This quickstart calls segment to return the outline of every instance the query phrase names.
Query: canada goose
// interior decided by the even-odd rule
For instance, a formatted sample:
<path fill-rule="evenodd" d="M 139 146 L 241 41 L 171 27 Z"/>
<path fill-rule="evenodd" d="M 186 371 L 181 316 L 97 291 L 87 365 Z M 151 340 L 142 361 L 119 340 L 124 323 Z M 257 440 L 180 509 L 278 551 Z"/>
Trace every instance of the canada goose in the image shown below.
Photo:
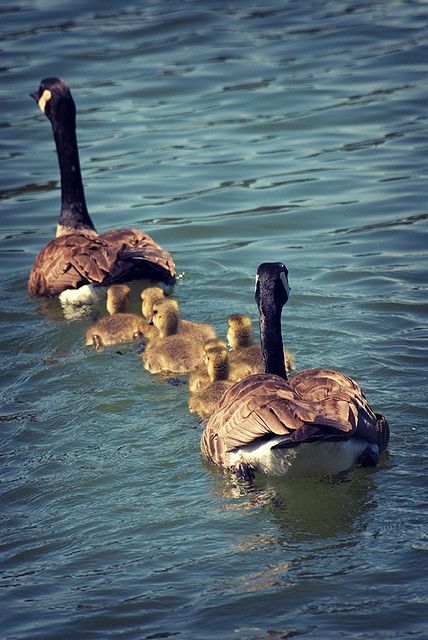
<path fill-rule="evenodd" d="M 218 346 L 213 346 L 205 352 L 205 359 L 208 381 L 197 390 L 190 394 L 188 402 L 189 411 L 197 414 L 202 418 L 206 418 L 210 416 L 224 392 L 234 383 L 228 379 L 229 371 L 228 351 L 223 345 Z"/>
<path fill-rule="evenodd" d="M 130 341 L 137 337 L 142 336 L 148 339 L 157 335 L 157 329 L 151 325 L 142 317 L 127 312 L 127 307 L 130 290 L 128 286 L 124 284 L 110 286 L 107 291 L 107 310 L 110 315 L 100 319 L 87 329 L 86 334 L 86 345 L 93 345 L 98 349 L 108 346 Z"/>
<path fill-rule="evenodd" d="M 69 87 L 60 79 L 53 77 L 43 80 L 35 93 L 31 94 L 51 123 L 58 157 L 61 179 L 61 212 L 55 238 L 42 249 L 35 260 L 29 278 L 28 289 L 31 296 L 55 296 L 61 294 L 61 301 L 73 303 L 90 302 L 95 286 L 146 278 L 162 282 L 168 285 L 174 284 L 176 273 L 172 255 L 155 242 L 149 235 L 133 228 L 113 230 L 98 234 L 87 210 L 81 174 L 76 133 L 76 109 Z"/>
<path fill-rule="evenodd" d="M 150 321 L 152 317 L 153 307 L 154 304 L 163 300 L 165 296 L 164 290 L 160 287 L 146 287 L 141 293 L 142 309 L 142 313 L 145 318 Z"/>
<path fill-rule="evenodd" d="M 178 332 L 180 321 L 177 302 L 167 298 L 163 301 L 154 304 L 152 320 L 160 335 L 149 342 L 142 356 L 145 368 L 154 374 L 163 371 L 179 373 L 188 372 L 203 361 L 204 350 L 202 342 L 195 340 L 190 336 Z"/>
<path fill-rule="evenodd" d="M 389 426 L 383 415 L 373 412 L 358 384 L 344 374 L 326 369 L 308 369 L 297 374 L 288 381 L 284 363 L 281 327 L 281 311 L 289 297 L 288 270 L 282 263 L 263 263 L 258 267 L 255 296 L 260 318 L 260 333 L 265 373 L 252 375 L 233 385 L 223 396 L 209 420 L 201 438 L 201 451 L 211 462 L 249 477 L 255 469 L 273 475 L 292 477 L 331 475 L 347 469 L 357 462 L 365 466 L 377 465 L 379 453 L 385 449 L 389 440 Z"/>
<path fill-rule="evenodd" d="M 252 322 L 249 316 L 241 314 L 232 314 L 228 319 L 227 339 L 231 349 L 229 356 L 230 366 L 230 379 L 236 381 L 255 373 L 260 373 L 264 372 L 261 345 L 253 342 Z M 284 350 L 284 355 L 287 374 L 289 374 L 295 367 L 294 357 L 288 350 Z"/>
<path fill-rule="evenodd" d="M 225 341 L 219 338 L 214 338 L 206 341 L 204 344 L 204 363 L 197 366 L 190 372 L 188 383 L 188 387 L 190 392 L 196 391 L 205 386 L 211 381 L 207 369 L 207 356 L 208 352 L 216 348 L 220 348 L 227 353 L 228 349 Z"/>

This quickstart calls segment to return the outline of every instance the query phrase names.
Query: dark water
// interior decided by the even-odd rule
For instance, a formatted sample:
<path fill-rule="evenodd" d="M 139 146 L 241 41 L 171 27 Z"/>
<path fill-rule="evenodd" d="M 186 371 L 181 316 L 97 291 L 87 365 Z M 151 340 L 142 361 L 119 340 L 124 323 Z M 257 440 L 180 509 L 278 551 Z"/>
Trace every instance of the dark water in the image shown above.
<path fill-rule="evenodd" d="M 427 521 L 426 508 L 427 410 L 427 203 L 428 3 L 420 1 L 202 2 L 19 1 L 1 6 L 1 285 L 1 635 L 8 640 L 119 638 L 137 640 L 158 638 L 274 640 L 288 638 L 427 638 Z M 391 446 L 376 470 L 354 470 L 341 479 L 282 482 L 259 478 L 253 491 L 203 463 L 199 453 L 199 431 L 195 419 L 187 413 L 186 385 L 175 386 L 145 372 L 133 346 L 96 353 L 83 347 L 83 333 L 90 319 L 65 320 L 58 303 L 30 300 L 25 288 L 33 257 L 54 232 L 59 209 L 58 171 L 49 124 L 28 96 L 43 76 L 60 75 L 71 85 L 78 108 L 78 134 L 89 210 L 99 230 L 124 225 L 142 227 L 173 252 L 181 278 L 175 289 L 185 317 L 209 320 L 223 336 L 228 314 L 247 311 L 256 320 L 253 292 L 255 268 L 264 260 L 283 260 L 289 268 L 292 293 L 282 324 L 299 369 L 310 366 L 336 367 L 359 380 L 373 406 L 387 415 L 392 428 Z"/>

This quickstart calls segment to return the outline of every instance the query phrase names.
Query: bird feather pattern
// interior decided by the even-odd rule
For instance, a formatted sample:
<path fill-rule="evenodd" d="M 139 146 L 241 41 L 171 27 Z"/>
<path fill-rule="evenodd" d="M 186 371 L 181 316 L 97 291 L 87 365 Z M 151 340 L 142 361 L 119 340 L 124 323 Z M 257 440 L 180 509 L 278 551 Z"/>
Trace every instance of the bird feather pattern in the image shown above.
<path fill-rule="evenodd" d="M 123 279 L 163 275 L 175 275 L 175 266 L 171 254 L 163 249 L 148 235 L 133 229 L 112 230 L 99 235 L 77 231 L 53 239 L 44 247 L 36 258 L 30 276 L 28 285 L 29 293 L 35 296 L 52 296 L 57 295 L 66 289 L 75 289 L 85 284 L 107 285 Z"/>
<path fill-rule="evenodd" d="M 387 424 L 385 419 L 371 410 L 359 385 L 343 374 L 325 369 L 310 369 L 297 374 L 288 381 L 278 376 L 270 374 L 255 374 L 237 383 L 224 394 L 207 424 L 201 440 L 202 451 L 212 463 L 228 467 L 229 453 L 260 438 L 279 436 L 289 436 L 281 446 L 296 446 L 301 443 L 329 439 L 345 439 L 356 436 L 378 444 L 381 451 L 388 439 L 386 432 Z"/>

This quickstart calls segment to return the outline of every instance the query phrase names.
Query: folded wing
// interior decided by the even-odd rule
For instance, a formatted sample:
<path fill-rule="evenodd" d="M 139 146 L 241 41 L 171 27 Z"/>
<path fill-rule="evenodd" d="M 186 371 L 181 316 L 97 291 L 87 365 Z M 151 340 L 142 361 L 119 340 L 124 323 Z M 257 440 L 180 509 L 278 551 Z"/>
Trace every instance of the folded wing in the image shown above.
<path fill-rule="evenodd" d="M 30 294 L 36 296 L 55 296 L 67 289 L 75 289 L 86 284 L 108 285 L 117 282 L 141 278 L 158 279 L 172 285 L 175 280 L 175 266 L 171 254 L 163 249 L 146 234 L 134 229 L 124 229 L 97 235 L 77 232 L 59 236 L 48 243 L 36 258 L 29 278 L 28 289 Z"/>
<path fill-rule="evenodd" d="M 237 383 L 225 393 L 207 424 L 201 439 L 201 450 L 213 463 L 228 467 L 228 458 L 231 451 L 251 443 L 260 438 L 269 438 L 277 435 L 288 436 L 282 446 L 296 446 L 301 443 L 327 439 L 346 439 L 354 435 L 378 444 L 381 451 L 386 447 L 389 431 L 386 420 L 372 411 L 358 384 L 343 374 L 323 369 L 310 369 L 296 375 L 288 381 L 270 374 L 253 375 Z"/>

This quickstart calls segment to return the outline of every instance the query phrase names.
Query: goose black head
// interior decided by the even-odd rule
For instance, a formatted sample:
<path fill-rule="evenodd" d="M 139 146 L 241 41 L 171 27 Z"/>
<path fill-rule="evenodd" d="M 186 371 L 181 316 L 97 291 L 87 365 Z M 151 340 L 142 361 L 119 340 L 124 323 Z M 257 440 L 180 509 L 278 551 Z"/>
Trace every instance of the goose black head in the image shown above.
<path fill-rule="evenodd" d="M 280 262 L 275 262 L 271 263 L 263 263 L 258 267 L 256 277 L 255 299 L 258 306 L 265 300 L 273 300 L 275 304 L 281 308 L 286 304 L 291 290 L 288 280 L 288 271 L 285 265 Z"/>
<path fill-rule="evenodd" d="M 63 80 L 55 77 L 50 77 L 41 81 L 38 91 L 29 95 L 37 102 L 40 109 L 48 118 L 52 122 L 59 120 L 66 119 L 74 121 L 76 113 L 75 104 L 68 86 Z"/>

